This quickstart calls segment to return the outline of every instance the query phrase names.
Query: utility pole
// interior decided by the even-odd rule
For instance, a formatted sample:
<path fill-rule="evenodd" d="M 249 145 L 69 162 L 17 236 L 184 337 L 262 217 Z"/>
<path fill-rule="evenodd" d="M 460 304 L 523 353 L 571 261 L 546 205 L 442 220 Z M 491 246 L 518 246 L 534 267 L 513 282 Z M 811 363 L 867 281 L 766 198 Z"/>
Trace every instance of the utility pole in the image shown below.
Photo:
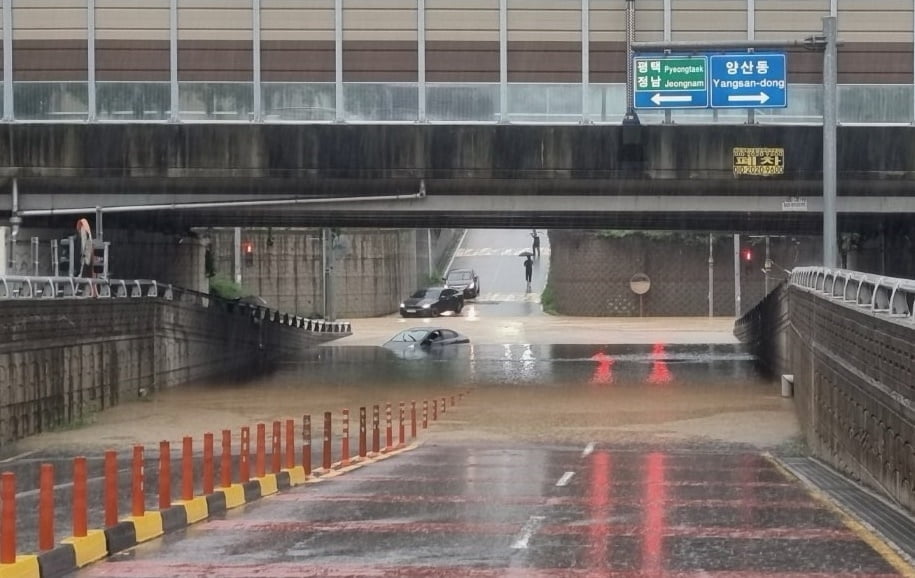
<path fill-rule="evenodd" d="M 739 318 L 741 315 L 741 285 L 740 262 L 740 234 L 733 234 L 733 246 L 734 255 L 733 259 L 734 265 L 734 290 L 735 312 L 735 317 Z"/>
<path fill-rule="evenodd" d="M 709 232 L 708 247 L 709 245 L 708 266 L 708 315 L 710 318 L 714 316 L 714 253 L 713 234 Z"/>

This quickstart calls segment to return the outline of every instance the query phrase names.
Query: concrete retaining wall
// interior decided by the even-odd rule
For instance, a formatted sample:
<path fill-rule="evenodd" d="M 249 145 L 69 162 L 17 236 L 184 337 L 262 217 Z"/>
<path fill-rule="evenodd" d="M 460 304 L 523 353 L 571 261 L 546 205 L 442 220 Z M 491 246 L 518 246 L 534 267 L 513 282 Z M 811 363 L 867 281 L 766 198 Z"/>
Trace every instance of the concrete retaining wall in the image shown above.
<path fill-rule="evenodd" d="M 177 293 L 174 302 L 154 298 L 108 299 L 0 300 L 0 315 L 5 321 L 0 341 L 0 444 L 87 418 L 91 414 L 153 390 L 218 375 L 269 370 L 274 362 L 341 335 L 330 333 L 317 333 L 267 319 L 254 318 L 249 311 L 231 311 L 212 299 L 204 307 L 199 296 Z"/>
<path fill-rule="evenodd" d="M 341 230 L 335 241 L 333 265 L 333 288 L 335 312 L 338 318 L 379 316 L 396 312 L 402 299 L 426 281 L 429 258 L 429 237 L 425 230 L 385 229 Z M 323 316 L 325 290 L 323 268 L 328 243 L 322 243 L 322 229 L 242 228 L 241 244 L 251 243 L 252 255 L 241 255 L 240 280 L 245 291 L 264 298 L 269 306 L 303 316 Z M 217 273 L 234 279 L 236 243 L 234 229 L 206 229 L 198 232 L 209 243 Z M 454 242 L 456 230 L 446 229 L 432 235 L 432 263 L 437 268 Z"/>
<path fill-rule="evenodd" d="M 813 292 L 793 286 L 781 288 L 777 295 L 760 303 L 759 307 L 739 322 L 735 333 L 744 341 L 755 343 L 761 358 L 775 374 L 793 374 L 796 409 L 805 437 L 813 454 L 854 478 L 888 495 L 915 513 L 915 371 L 915 328 L 907 321 L 873 313 L 824 298 Z"/>

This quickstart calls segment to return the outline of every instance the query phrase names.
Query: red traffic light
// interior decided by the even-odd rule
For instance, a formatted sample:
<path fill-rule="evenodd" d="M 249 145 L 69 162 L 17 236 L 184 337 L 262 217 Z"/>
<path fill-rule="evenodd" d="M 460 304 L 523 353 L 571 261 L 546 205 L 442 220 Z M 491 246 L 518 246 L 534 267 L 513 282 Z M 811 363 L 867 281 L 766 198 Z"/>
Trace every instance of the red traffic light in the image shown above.
<path fill-rule="evenodd" d="M 246 241 L 242 243 L 242 250 L 244 254 L 253 254 L 253 245 L 250 241 Z"/>
<path fill-rule="evenodd" d="M 753 254 L 752 249 L 748 248 L 744 248 L 741 252 L 742 258 L 744 261 L 748 262 L 753 260 Z"/>

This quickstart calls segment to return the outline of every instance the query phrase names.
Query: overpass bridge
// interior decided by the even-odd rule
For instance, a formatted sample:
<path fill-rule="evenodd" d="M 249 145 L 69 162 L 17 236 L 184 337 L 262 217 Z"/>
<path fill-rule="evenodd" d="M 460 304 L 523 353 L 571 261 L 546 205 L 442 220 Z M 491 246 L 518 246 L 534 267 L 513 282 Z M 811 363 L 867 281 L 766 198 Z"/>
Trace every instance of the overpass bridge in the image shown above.
<path fill-rule="evenodd" d="M 822 128 L 808 125 L 616 125 L 268 124 L 0 124 L 0 211 L 40 222 L 70 224 L 73 216 L 103 208 L 107 226 L 138 224 L 166 229 L 216 225 L 449 227 L 523 226 L 714 230 L 771 234 L 818 232 L 822 223 Z M 915 210 L 915 142 L 911 126 L 845 126 L 838 130 L 838 226 L 859 231 L 895 222 L 905 223 Z M 740 147 L 783 148 L 783 174 L 760 176 L 735 175 L 734 149 Z"/>

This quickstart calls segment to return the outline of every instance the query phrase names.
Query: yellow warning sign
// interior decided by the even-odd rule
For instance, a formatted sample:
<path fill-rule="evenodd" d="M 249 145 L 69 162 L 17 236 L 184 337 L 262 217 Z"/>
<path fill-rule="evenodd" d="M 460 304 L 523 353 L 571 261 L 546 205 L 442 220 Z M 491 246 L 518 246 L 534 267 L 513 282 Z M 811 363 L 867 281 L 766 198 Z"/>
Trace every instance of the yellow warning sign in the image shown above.
<path fill-rule="evenodd" d="M 771 147 L 733 147 L 733 170 L 735 175 L 756 175 L 767 176 L 784 174 L 784 149 Z"/>

